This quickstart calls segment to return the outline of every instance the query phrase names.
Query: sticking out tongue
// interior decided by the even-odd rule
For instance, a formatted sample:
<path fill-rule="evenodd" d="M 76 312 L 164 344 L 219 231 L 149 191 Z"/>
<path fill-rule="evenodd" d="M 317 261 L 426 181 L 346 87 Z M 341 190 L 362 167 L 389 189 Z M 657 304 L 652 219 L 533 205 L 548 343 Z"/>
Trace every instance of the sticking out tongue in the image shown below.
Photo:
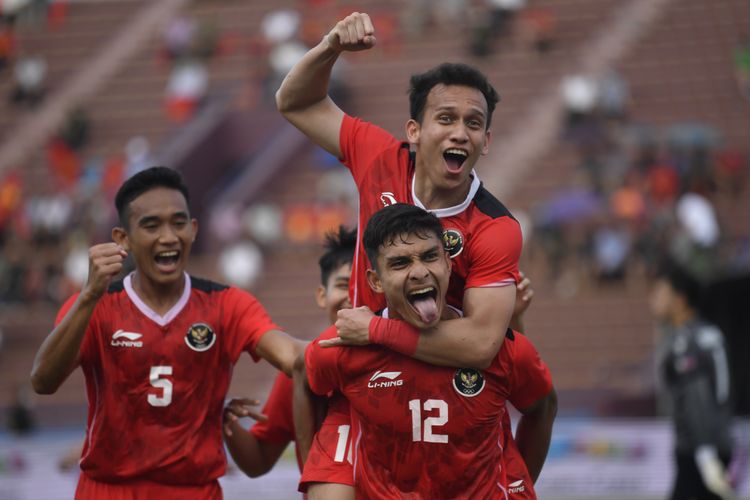
<path fill-rule="evenodd" d="M 417 311 L 420 317 L 425 324 L 430 324 L 438 319 L 438 311 L 436 301 L 431 297 L 424 297 L 426 298 L 421 298 L 412 302 L 412 304 Z"/>

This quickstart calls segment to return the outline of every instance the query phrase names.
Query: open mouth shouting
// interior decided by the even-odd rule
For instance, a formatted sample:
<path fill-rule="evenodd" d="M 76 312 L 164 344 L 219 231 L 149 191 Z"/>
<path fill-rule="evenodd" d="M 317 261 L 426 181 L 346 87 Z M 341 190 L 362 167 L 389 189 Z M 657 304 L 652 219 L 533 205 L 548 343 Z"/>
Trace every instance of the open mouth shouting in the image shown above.
<path fill-rule="evenodd" d="M 159 252 L 155 255 L 154 260 L 159 270 L 164 273 L 170 273 L 177 270 L 180 259 L 180 252 L 177 250 L 171 250 Z"/>
<path fill-rule="evenodd" d="M 438 320 L 439 316 L 437 301 L 438 292 L 436 287 L 432 286 L 425 286 L 412 291 L 407 294 L 407 300 L 417 313 L 421 320 L 426 324 L 431 324 Z"/>
<path fill-rule="evenodd" d="M 448 172 L 452 174 L 457 174 L 461 172 L 462 166 L 468 157 L 468 152 L 465 150 L 457 148 L 450 148 L 443 153 L 443 157 L 447 166 Z"/>

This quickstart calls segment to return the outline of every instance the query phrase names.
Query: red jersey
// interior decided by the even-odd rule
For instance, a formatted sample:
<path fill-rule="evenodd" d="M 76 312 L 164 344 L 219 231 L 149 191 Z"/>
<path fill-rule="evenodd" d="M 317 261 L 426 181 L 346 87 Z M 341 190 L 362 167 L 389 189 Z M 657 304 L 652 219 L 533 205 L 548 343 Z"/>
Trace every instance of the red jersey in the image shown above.
<path fill-rule="evenodd" d="M 310 483 L 333 483 L 354 486 L 353 456 L 352 441 L 352 429 L 349 403 L 339 392 L 335 392 L 328 399 L 328 407 L 325 420 L 315 434 L 309 454 L 304 466 L 299 488 L 300 492 L 306 492 Z"/>
<path fill-rule="evenodd" d="M 201 485 L 224 475 L 226 462 L 222 437 L 222 413 L 233 367 L 242 352 L 246 351 L 257 361 L 256 346 L 266 332 L 278 328 L 270 319 L 261 304 L 247 292 L 208 281 L 192 278 L 186 274 L 183 294 L 174 307 L 162 317 L 154 312 L 140 299 L 132 288 L 131 275 L 111 285 L 94 309 L 80 349 L 80 363 L 85 376 L 89 404 L 86 436 L 82 453 L 81 470 L 96 481 L 115 482 L 137 479 L 176 485 Z M 57 317 L 58 324 L 75 301 L 74 295 L 61 309 Z"/>
<path fill-rule="evenodd" d="M 441 219 L 445 231 L 442 238 L 452 260 L 452 270 L 447 298 L 447 303 L 462 309 L 464 292 L 466 288 L 513 285 L 519 281 L 518 264 L 522 246 L 520 226 L 507 209 L 481 185 L 478 176 L 474 173 L 470 190 L 464 202 L 457 206 L 429 211 Z M 375 312 L 385 307 L 384 297 L 372 291 L 367 285 L 365 274 L 369 265 L 362 243 L 361 233 L 372 215 L 385 206 L 400 202 L 424 207 L 413 191 L 415 164 L 407 143 L 400 142 L 386 131 L 370 123 L 345 115 L 342 124 L 340 134 L 341 161 L 350 169 L 359 191 L 358 242 L 353 265 L 350 293 L 354 307 L 365 305 Z"/>
<path fill-rule="evenodd" d="M 505 490 L 506 479 L 502 459 L 503 430 L 502 425 L 506 399 L 511 394 L 509 383 L 512 368 L 507 349 L 502 351 L 487 370 L 459 369 L 430 365 L 378 346 L 351 348 L 320 348 L 319 339 L 336 337 L 336 327 L 331 327 L 306 348 L 309 387 L 318 394 L 326 394 L 333 390 L 339 391 L 349 400 L 353 425 L 355 482 L 358 493 L 366 498 L 402 498 L 407 495 L 423 498 L 507 498 Z"/>

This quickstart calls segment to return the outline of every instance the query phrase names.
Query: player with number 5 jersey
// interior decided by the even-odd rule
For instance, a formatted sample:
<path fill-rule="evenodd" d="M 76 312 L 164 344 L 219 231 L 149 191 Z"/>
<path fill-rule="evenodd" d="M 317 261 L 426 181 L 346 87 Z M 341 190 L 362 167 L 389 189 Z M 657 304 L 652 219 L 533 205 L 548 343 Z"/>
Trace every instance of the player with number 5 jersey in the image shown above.
<path fill-rule="evenodd" d="M 234 365 L 244 350 L 257 360 L 262 357 L 289 374 L 302 344 L 278 329 L 259 302 L 245 291 L 189 276 L 185 269 L 198 224 L 189 214 L 187 189 L 178 173 L 162 166 L 141 171 L 122 185 L 115 200 L 121 225 L 112 230 L 113 242 L 91 247 L 89 276 L 82 292 L 69 299 L 60 310 L 55 327 L 37 352 L 31 382 L 37 393 L 52 394 L 79 365 L 85 376 L 89 410 L 76 498 L 142 498 L 197 499 L 222 498 L 217 478 L 225 473 L 226 461 L 221 433 L 223 408 Z M 127 254 L 134 257 L 135 270 L 120 281 L 111 281 L 121 271 Z"/>

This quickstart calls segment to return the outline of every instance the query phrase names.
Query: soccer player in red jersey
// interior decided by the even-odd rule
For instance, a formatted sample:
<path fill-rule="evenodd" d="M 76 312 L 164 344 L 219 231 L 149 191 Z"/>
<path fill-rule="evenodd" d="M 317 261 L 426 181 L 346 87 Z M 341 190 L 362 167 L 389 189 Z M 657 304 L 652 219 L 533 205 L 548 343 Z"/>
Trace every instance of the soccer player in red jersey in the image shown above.
<path fill-rule="evenodd" d="M 307 347 L 306 357 L 309 385 L 314 392 L 324 395 L 336 390 L 347 396 L 351 406 L 354 446 L 355 481 L 358 495 L 368 498 L 402 498 L 405 493 L 421 498 L 507 498 L 505 470 L 502 459 L 503 430 L 502 423 L 506 400 L 512 393 L 512 354 L 507 346 L 485 370 L 441 367 L 425 363 L 378 346 L 355 349 L 321 348 L 319 339 Z M 460 317 L 446 302 L 451 263 L 442 243 L 442 226 L 435 216 L 413 205 L 397 204 L 383 209 L 371 218 L 363 238 L 365 248 L 374 267 L 368 271 L 368 283 L 375 291 L 385 294 L 387 306 L 383 316 L 397 318 L 420 327 L 428 327 L 441 319 Z M 327 339 L 337 334 L 334 326 L 320 336 Z"/>
<path fill-rule="evenodd" d="M 345 114 L 326 94 L 333 65 L 342 52 L 368 49 L 375 45 L 374 28 L 367 14 L 354 13 L 344 19 L 298 62 L 286 77 L 276 95 L 277 107 L 289 121 L 319 145 L 338 157 L 351 171 L 359 190 L 359 228 L 364 228 L 370 216 L 383 206 L 398 202 L 410 203 L 430 210 L 441 219 L 445 230 L 445 241 L 450 250 L 453 270 L 448 297 L 449 303 L 466 311 L 466 317 L 452 322 L 449 328 L 438 322 L 424 334 L 404 322 L 373 317 L 360 310 L 342 311 L 339 316 L 354 319 L 338 326 L 342 341 L 358 345 L 377 343 L 434 364 L 480 368 L 488 366 L 496 357 L 513 310 L 522 240 L 519 225 L 504 206 L 483 188 L 473 166 L 489 149 L 491 116 L 499 96 L 481 73 L 464 64 L 445 64 L 412 78 L 410 94 L 410 118 L 406 124 L 407 142 L 401 142 L 381 128 Z M 368 265 L 360 244 L 354 263 L 353 305 L 378 310 L 383 306 L 382 296 L 369 290 L 364 278 Z"/>
<path fill-rule="evenodd" d="M 293 387 L 291 378 L 281 372 L 277 377 L 263 410 L 267 420 L 254 424 L 247 433 L 236 420 L 244 416 L 252 416 L 253 412 L 245 400 L 232 400 L 227 407 L 225 415 L 225 442 L 238 467 L 251 477 L 257 477 L 270 471 L 288 444 L 296 439 L 293 419 L 292 404 Z M 356 231 L 347 230 L 342 226 L 336 234 L 329 235 L 326 242 L 326 251 L 319 260 L 321 282 L 316 291 L 316 303 L 325 311 L 330 324 L 335 323 L 337 311 L 351 307 L 349 299 L 349 285 L 352 261 L 357 239 Z M 353 485 L 352 465 L 341 459 L 342 471 L 326 474 L 327 479 L 349 485 Z M 344 406 L 341 416 L 342 425 L 349 425 L 348 407 Z M 337 434 L 328 446 L 334 456 L 340 438 Z M 301 471 L 303 446 L 297 446 L 296 451 Z M 333 400 L 328 411 L 334 413 L 338 404 Z M 329 469 L 337 467 L 335 461 Z"/>
<path fill-rule="evenodd" d="M 55 326 L 38 351 L 30 378 L 37 393 L 53 394 L 78 365 L 84 371 L 89 407 L 76 499 L 117 498 L 221 499 L 218 478 L 225 472 L 226 462 L 221 435 L 223 406 L 234 365 L 244 350 L 257 360 L 262 357 L 289 375 L 303 344 L 284 333 L 271 320 L 260 303 L 246 291 L 189 276 L 185 271 L 198 222 L 189 216 L 187 187 L 176 171 L 163 167 L 153 167 L 134 175 L 121 186 L 115 200 L 121 225 L 111 231 L 114 242 L 95 245 L 90 250 L 89 276 L 81 292 L 70 298 L 61 308 Z M 120 281 L 113 281 L 128 254 L 132 254 L 136 270 Z"/>

